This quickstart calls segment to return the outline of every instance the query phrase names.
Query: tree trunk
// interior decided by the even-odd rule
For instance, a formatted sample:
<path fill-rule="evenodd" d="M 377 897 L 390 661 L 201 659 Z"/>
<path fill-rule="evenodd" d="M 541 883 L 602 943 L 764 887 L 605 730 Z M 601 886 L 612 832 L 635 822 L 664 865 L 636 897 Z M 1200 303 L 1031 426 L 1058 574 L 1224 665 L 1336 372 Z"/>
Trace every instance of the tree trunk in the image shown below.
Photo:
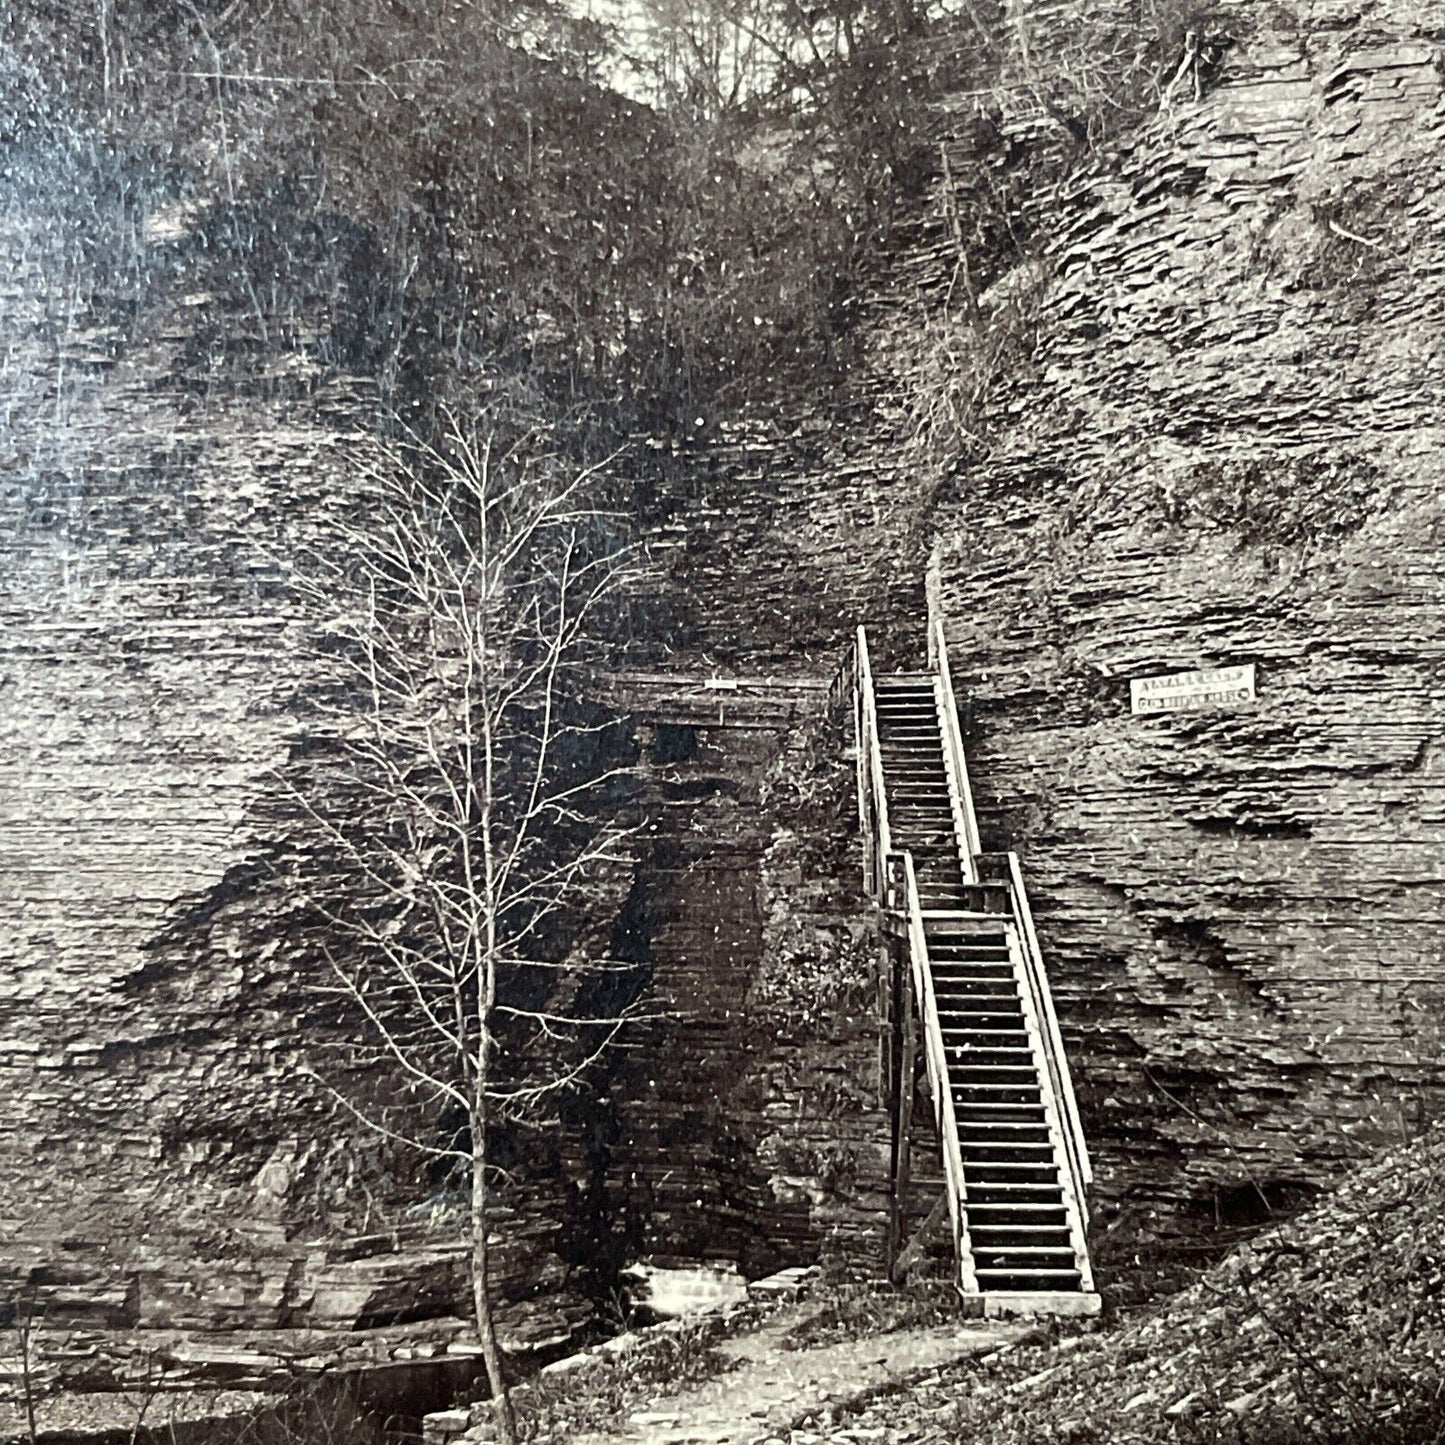
<path fill-rule="evenodd" d="M 479 1083 L 473 1110 L 471 1133 L 472 1157 L 471 1202 L 471 1276 L 474 1314 L 491 1394 L 498 1438 L 502 1445 L 516 1445 L 516 1424 L 494 1321 L 489 1276 L 488 1225 L 485 1176 L 486 1160 L 486 1105 L 482 1087 Z"/>

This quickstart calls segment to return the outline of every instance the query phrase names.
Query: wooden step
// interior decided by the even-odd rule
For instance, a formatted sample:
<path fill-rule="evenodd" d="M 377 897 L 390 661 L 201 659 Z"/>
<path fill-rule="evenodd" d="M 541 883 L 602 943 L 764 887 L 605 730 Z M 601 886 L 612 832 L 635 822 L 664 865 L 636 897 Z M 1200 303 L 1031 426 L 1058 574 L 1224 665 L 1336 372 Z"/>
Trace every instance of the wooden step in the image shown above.
<path fill-rule="evenodd" d="M 1067 1212 L 1057 1180 L 1042 1182 L 1007 1182 L 980 1179 L 969 1183 L 968 1207 L 971 1212 L 976 1209 L 982 1212 L 1005 1209 Z"/>
<path fill-rule="evenodd" d="M 1067 1210 L 1062 1203 L 992 1203 L 970 1199 L 968 1203 L 968 1216 L 970 1227 L 986 1228 L 1030 1228 L 1068 1230 Z"/>
<path fill-rule="evenodd" d="M 976 1222 L 970 1211 L 969 1220 L 970 1238 L 985 1243 L 990 1247 L 1000 1247 L 1005 1243 L 1016 1240 L 1021 1242 L 1057 1240 L 1058 1247 L 1071 1247 L 1068 1226 L 1062 1223 L 1048 1224 L 1017 1223 L 1011 1224 L 993 1224 Z"/>
<path fill-rule="evenodd" d="M 1001 931 L 994 933 L 985 932 L 981 923 L 973 938 L 955 940 L 933 936 L 928 938 L 930 956 L 955 965 L 973 961 L 991 963 L 1008 962 L 1011 956 L 1007 940 Z M 985 920 L 997 920 L 1001 915 L 986 909 L 970 909 L 971 913 Z"/>
<path fill-rule="evenodd" d="M 1021 1112 L 1042 1113 L 1044 1106 L 1036 1080 L 1032 1097 L 1020 1098 L 1008 1096 L 1015 1092 L 1010 1086 L 1003 1086 L 1005 1092 L 987 1087 L 969 1086 L 950 1081 L 956 1109 L 978 1110 L 981 1117 L 1016 1115 Z"/>
<path fill-rule="evenodd" d="M 991 1058 L 997 1052 L 1009 1053 L 1021 1051 L 1031 1063 L 1030 1037 L 1021 1020 L 1015 1027 L 991 1028 L 986 1029 L 966 1026 L 954 1015 L 947 1019 L 940 1017 L 940 1026 L 947 1048 L 964 1048 L 985 1053 Z"/>
<path fill-rule="evenodd" d="M 975 1251 L 981 1265 L 998 1268 L 1012 1265 L 1030 1268 L 1041 1266 L 1074 1270 L 1076 1266 L 1072 1246 L 1040 1245 L 1018 1245 L 1005 1247 L 985 1245 L 976 1247 Z"/>
<path fill-rule="evenodd" d="M 992 1010 L 987 1013 L 973 1013 L 951 1006 L 952 1001 L 936 987 L 932 994 L 938 999 L 938 1019 L 947 1034 L 952 1028 L 973 1035 L 994 1033 L 1012 1038 L 1029 1036 L 1022 1009 L 1017 1009 L 1012 1013 L 1003 1013 Z"/>
<path fill-rule="evenodd" d="M 1051 1137 L 1048 1121 L 1042 1118 L 1015 1120 L 956 1118 L 959 1135 L 981 1143 L 994 1142 L 1003 1144 L 1012 1143 L 1047 1143 Z"/>
<path fill-rule="evenodd" d="M 1028 1035 L 1023 1029 L 986 1031 L 964 1030 L 951 1027 L 945 1021 L 941 1028 L 946 1057 L 972 1063 L 1030 1064 L 1034 1062 Z"/>
<path fill-rule="evenodd" d="M 946 1008 L 951 1012 L 974 1019 L 1003 1019 L 1014 1020 L 1022 1018 L 1022 1007 L 1019 998 L 1006 994 L 985 994 L 973 991 L 951 979 L 934 977 L 933 983 L 941 1012 Z"/>
<path fill-rule="evenodd" d="M 951 1043 L 945 1038 L 944 1051 L 951 1067 L 967 1071 L 978 1069 L 1017 1070 L 1029 1073 L 1034 1073 L 1033 1057 L 1025 1042 L 1013 1047 Z"/>
<path fill-rule="evenodd" d="M 1082 1277 L 1078 1269 L 1054 1269 L 1030 1268 L 1025 1270 L 987 1269 L 976 1270 L 975 1274 L 981 1289 L 996 1289 L 1017 1292 L 1041 1290 L 1058 1290 L 1071 1283 L 1074 1289 L 1080 1288 Z"/>
<path fill-rule="evenodd" d="M 985 1021 L 995 1019 L 1002 1020 L 1004 1027 L 1017 1027 L 1023 1018 L 1021 1002 L 1018 997 L 1005 994 L 982 994 L 945 976 L 933 978 L 935 993 L 939 1000 L 940 1011 L 946 1009 L 957 1019 L 973 1021 L 966 1026 L 975 1027 L 991 1027 Z"/>
<path fill-rule="evenodd" d="M 963 1148 L 961 1143 L 965 1176 L 971 1196 L 974 1189 L 985 1190 L 990 1187 L 1023 1184 L 1036 1189 L 1053 1191 L 1049 1198 L 1027 1199 L 1020 1202 L 1039 1204 L 1062 1204 L 1058 1171 L 1050 1157 L 1022 1160 L 977 1157 L 977 1149 L 981 1147 L 995 1147 L 1001 1152 L 1017 1152 L 1014 1146 L 981 1146 L 973 1145 Z M 1045 1145 L 1017 1146 L 1037 1149 L 1050 1147 Z M 979 1204 L 993 1202 L 986 1198 L 980 1198 Z"/>
<path fill-rule="evenodd" d="M 947 989 L 947 997 L 972 1003 L 994 996 L 1002 996 L 1018 1003 L 1018 992 L 1007 988 L 1016 981 L 1009 965 L 994 965 L 995 972 L 985 975 L 969 972 L 956 972 L 931 966 L 935 990 L 942 994 Z"/>
<path fill-rule="evenodd" d="M 955 1117 L 961 1128 L 965 1123 L 984 1125 L 1013 1123 L 1041 1125 L 1047 1127 L 1045 1112 L 1041 1101 L 1033 1104 L 1023 1103 L 979 1103 L 954 1099 Z"/>
<path fill-rule="evenodd" d="M 1039 1097 L 1040 1086 L 1037 1071 L 1032 1066 L 967 1063 L 955 1058 L 950 1065 L 950 1089 L 956 1098 L 962 1090 L 987 1085 L 1016 1089 L 1033 1089 L 1035 1098 Z"/>
<path fill-rule="evenodd" d="M 1040 1140 L 1005 1142 L 992 1140 L 960 1139 L 959 1144 L 966 1175 L 981 1182 L 1014 1182 L 1021 1179 L 1042 1186 L 1055 1186 L 1059 1178 L 1058 1168 L 1051 1142 L 1046 1138 Z"/>
<path fill-rule="evenodd" d="M 974 1034 L 990 1033 L 1026 1036 L 1026 1023 L 1021 1007 L 1012 1010 L 996 1008 L 982 1009 L 977 1007 L 976 996 L 945 993 L 935 981 L 935 995 L 943 1028 Z"/>
<path fill-rule="evenodd" d="M 974 1049 L 945 1043 L 944 1050 L 950 1074 L 949 1083 L 952 1090 L 963 1088 L 981 1079 L 991 1083 L 1038 1084 L 1038 1074 L 1032 1058 L 1024 1049 L 1007 1051 Z"/>
<path fill-rule="evenodd" d="M 1026 1170 L 1053 1171 L 1053 1177 L 1057 1177 L 1057 1165 L 1052 1144 L 1046 1137 L 1041 1140 L 1009 1142 L 960 1137 L 959 1142 L 966 1173 L 991 1171 L 997 1168 Z M 1044 1178 L 1050 1177 L 1045 1171 Z"/>
<path fill-rule="evenodd" d="M 1042 1180 L 1023 1179 L 1008 1173 L 989 1178 L 981 1178 L 976 1182 L 982 1192 L 979 1203 L 1009 1203 L 1062 1205 L 1062 1197 L 1059 1193 L 1059 1181 L 1056 1174 Z"/>
<path fill-rule="evenodd" d="M 941 1024 L 944 1030 L 957 1029 L 974 1034 L 989 1034 L 1027 1037 L 1026 1024 L 1021 1008 L 1012 1013 L 998 1010 L 983 1012 L 968 1010 L 956 1006 L 956 999 L 951 999 L 936 988 L 935 992 Z"/>

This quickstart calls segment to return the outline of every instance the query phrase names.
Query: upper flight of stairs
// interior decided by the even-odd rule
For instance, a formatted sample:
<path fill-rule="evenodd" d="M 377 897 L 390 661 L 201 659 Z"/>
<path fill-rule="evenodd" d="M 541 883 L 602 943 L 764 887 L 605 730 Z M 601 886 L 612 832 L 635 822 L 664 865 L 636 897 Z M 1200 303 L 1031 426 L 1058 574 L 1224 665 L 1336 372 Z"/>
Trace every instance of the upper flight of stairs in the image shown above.
<path fill-rule="evenodd" d="M 924 910 L 981 908 L 990 889 L 964 880 L 932 678 L 929 674 L 900 674 L 875 678 L 875 700 L 889 820 L 895 850 L 912 853 Z"/>
<path fill-rule="evenodd" d="M 1087 1314 L 1098 1307 L 1085 1240 L 1087 1218 L 1082 1193 L 1088 1170 L 1062 1054 L 1015 862 L 1007 855 L 973 854 L 968 843 L 977 836 L 956 732 L 951 763 L 945 709 L 954 705 L 945 662 L 939 672 L 873 676 L 865 667 L 860 674 L 872 697 L 871 740 L 883 797 L 873 802 L 886 848 L 896 856 L 910 855 L 917 894 L 905 904 L 894 891 L 879 890 L 896 915 L 916 907 L 921 935 L 900 924 L 895 934 L 909 939 L 910 964 L 925 971 L 941 1045 L 950 1110 L 935 1105 L 935 1118 L 947 1120 L 958 1140 L 961 1285 L 995 1301 L 1061 1312 Z M 860 736 L 860 804 L 866 793 Z M 912 1059 L 905 1065 L 906 1089 L 913 1085 Z"/>

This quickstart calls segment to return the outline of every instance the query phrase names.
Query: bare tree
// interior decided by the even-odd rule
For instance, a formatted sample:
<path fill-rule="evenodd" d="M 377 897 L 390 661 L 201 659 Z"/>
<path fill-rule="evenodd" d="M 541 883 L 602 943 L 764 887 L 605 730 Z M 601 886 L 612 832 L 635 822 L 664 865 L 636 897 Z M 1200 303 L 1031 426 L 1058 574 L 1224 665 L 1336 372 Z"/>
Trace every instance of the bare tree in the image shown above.
<path fill-rule="evenodd" d="M 28 1441 L 33 1445 L 37 1445 L 38 1437 L 36 1404 L 37 1400 L 37 1385 L 35 1374 L 36 1338 L 39 1326 L 36 1315 L 36 1295 L 32 1287 L 17 1298 L 15 1310 L 15 1325 L 20 1363 L 22 1395 Z"/>
<path fill-rule="evenodd" d="M 441 442 L 379 447 L 356 457 L 360 504 L 334 537 L 308 588 L 327 612 L 321 632 L 346 669 L 337 749 L 352 804 L 347 810 L 306 802 L 349 883 L 315 896 L 336 987 L 402 1083 L 405 1108 L 380 1109 L 341 1094 L 343 1104 L 372 1127 L 454 1164 L 470 1188 L 471 1297 L 502 1439 L 516 1438 L 489 1283 L 489 1145 L 498 1122 L 539 1109 L 549 1097 L 579 1082 L 637 1013 L 623 989 L 593 988 L 609 1007 L 588 1007 L 583 977 L 631 966 L 578 958 L 573 923 L 600 882 L 631 870 L 626 831 L 604 801 L 627 771 L 605 761 L 604 726 L 579 706 L 581 672 L 596 653 L 595 630 L 624 563 L 593 493 L 601 468 L 566 470 L 533 432 L 505 443 L 495 416 L 468 423 L 449 417 Z"/>

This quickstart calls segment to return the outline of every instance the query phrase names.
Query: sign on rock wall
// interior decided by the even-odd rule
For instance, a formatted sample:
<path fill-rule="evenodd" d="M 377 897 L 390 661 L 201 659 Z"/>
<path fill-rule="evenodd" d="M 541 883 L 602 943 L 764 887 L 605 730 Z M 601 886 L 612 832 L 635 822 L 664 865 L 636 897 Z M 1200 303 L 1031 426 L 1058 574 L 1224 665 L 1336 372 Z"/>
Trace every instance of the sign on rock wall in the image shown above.
<path fill-rule="evenodd" d="M 1170 711 L 1197 711 L 1231 707 L 1253 702 L 1256 696 L 1254 663 L 1237 666 L 1188 672 L 1131 680 L 1131 702 L 1134 715 Z"/>

